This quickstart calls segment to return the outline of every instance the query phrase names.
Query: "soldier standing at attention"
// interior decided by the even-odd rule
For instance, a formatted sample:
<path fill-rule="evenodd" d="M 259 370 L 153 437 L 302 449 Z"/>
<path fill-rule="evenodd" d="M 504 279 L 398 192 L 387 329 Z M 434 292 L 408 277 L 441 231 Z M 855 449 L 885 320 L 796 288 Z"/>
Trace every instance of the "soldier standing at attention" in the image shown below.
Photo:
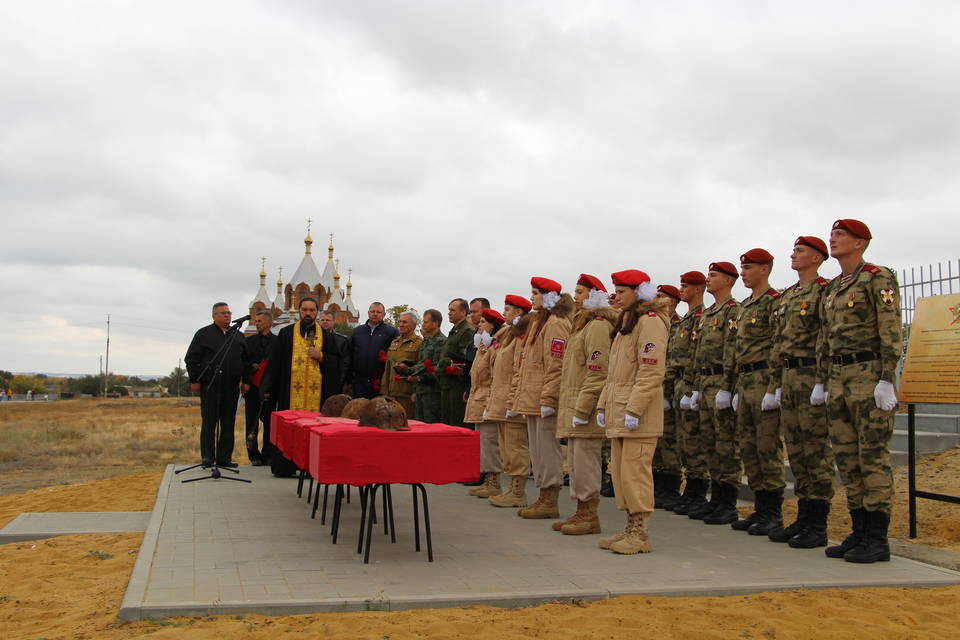
<path fill-rule="evenodd" d="M 698 411 L 692 409 L 691 403 L 696 371 L 693 361 L 699 338 L 706 281 L 706 276 L 698 271 L 689 271 L 680 276 L 680 292 L 682 301 L 686 303 L 688 308 L 683 318 L 675 341 L 671 341 L 672 364 L 668 364 L 674 379 L 674 403 L 679 443 L 682 448 L 686 475 L 686 484 L 682 495 L 672 510 L 679 515 L 687 515 L 689 511 L 706 503 L 705 497 L 710 476 L 708 458 L 703 435 L 700 430 Z"/>
<path fill-rule="evenodd" d="M 466 401 L 464 395 L 469 387 L 469 377 L 468 366 L 473 350 L 473 337 L 475 329 L 468 320 L 468 302 L 461 297 L 451 301 L 448 306 L 448 318 L 453 326 L 450 331 L 441 351 L 440 358 L 436 366 L 436 372 L 441 392 L 441 410 L 442 422 L 448 425 L 465 427 L 464 416 Z"/>
<path fill-rule="evenodd" d="M 735 366 L 735 343 L 740 306 L 731 295 L 731 288 L 740 274 L 731 262 L 714 262 L 709 265 L 706 288 L 716 301 L 701 316 L 697 348 L 693 363 L 697 370 L 690 403 L 691 408 L 698 411 L 700 431 L 706 448 L 711 479 L 711 500 L 688 512 L 689 519 L 700 519 L 709 524 L 725 524 L 737 519 L 736 502 L 741 468 L 736 439 L 736 417 L 731 404 L 736 377 Z"/>
<path fill-rule="evenodd" d="M 424 312 L 421 328 L 423 339 L 417 354 L 417 364 L 408 371 L 407 381 L 414 384 L 415 419 L 428 424 L 441 423 L 441 394 L 438 380 L 435 374 L 436 363 L 439 362 L 441 351 L 446 338 L 440 331 L 442 320 L 442 313 L 435 309 L 429 309 Z"/>
<path fill-rule="evenodd" d="M 755 510 L 748 518 L 734 520 L 731 525 L 734 530 L 746 530 L 750 535 L 765 536 L 782 525 L 782 503 L 785 484 L 779 416 L 779 403 L 773 390 L 769 391 L 771 358 L 775 328 L 774 313 L 779 304 L 780 293 L 768 285 L 774 257 L 764 249 L 754 248 L 741 255 L 741 275 L 745 286 L 751 290 L 751 295 L 742 301 L 737 323 L 736 340 L 736 367 L 738 375 L 737 391 L 732 403 L 736 414 L 738 442 L 749 485 L 755 496 Z"/>
<path fill-rule="evenodd" d="M 419 319 L 415 312 L 407 311 L 400 314 L 397 327 L 399 334 L 391 343 L 387 351 L 387 360 L 380 386 L 380 393 L 397 401 L 404 409 L 408 418 L 412 418 L 415 414 L 412 385 L 407 376 L 410 367 L 416 364 L 422 340 L 415 332 Z"/>
<path fill-rule="evenodd" d="M 852 532 L 841 544 L 826 548 L 826 556 L 858 563 L 869 563 L 890 560 L 887 536 L 893 495 L 893 482 L 889 452 L 897 400 L 894 387 L 895 371 L 902 350 L 902 331 L 898 284 L 891 270 L 864 262 L 863 255 L 872 236 L 867 226 L 858 220 L 842 219 L 834 223 L 830 237 L 830 253 L 840 264 L 841 274 L 827 286 L 822 312 L 823 325 L 818 346 L 818 381 L 811 395 L 811 405 L 827 404 L 827 413 L 837 466 L 845 488 L 852 522 Z"/>
<path fill-rule="evenodd" d="M 797 520 L 788 526 L 775 529 L 767 535 L 773 542 L 786 542 L 793 548 L 811 548 L 827 545 L 827 518 L 834 493 L 833 481 L 834 471 L 825 406 L 812 406 L 809 400 L 816 381 L 816 347 L 821 328 L 822 300 L 828 281 L 818 275 L 819 266 L 829 257 L 827 246 L 819 237 L 801 236 L 796 240 L 791 258 L 791 267 L 798 273 L 799 281 L 781 296 L 776 314 L 776 327 L 768 391 L 781 399 L 780 418 L 791 469 L 795 480 L 794 492 L 798 499 Z"/>
<path fill-rule="evenodd" d="M 682 323 L 682 319 L 676 312 L 676 308 L 681 299 L 680 290 L 671 285 L 659 285 L 657 289 L 658 297 L 665 305 L 670 318 L 669 333 L 666 361 L 666 374 L 664 378 L 663 419 L 663 434 L 658 441 L 653 461 L 653 474 L 655 506 L 662 509 L 675 506 L 680 497 L 679 490 L 682 478 L 681 452 L 677 438 L 676 425 L 676 413 L 673 401 L 676 385 L 679 381 L 678 367 L 676 366 L 674 348 L 679 338 Z"/>

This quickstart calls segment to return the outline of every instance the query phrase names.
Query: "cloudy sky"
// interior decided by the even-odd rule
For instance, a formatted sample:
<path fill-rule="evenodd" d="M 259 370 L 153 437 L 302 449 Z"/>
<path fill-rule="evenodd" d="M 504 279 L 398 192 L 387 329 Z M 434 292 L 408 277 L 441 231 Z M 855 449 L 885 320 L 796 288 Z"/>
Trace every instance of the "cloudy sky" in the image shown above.
<path fill-rule="evenodd" d="M 330 231 L 344 270 L 352 266 L 355 301 L 442 308 L 451 297 L 527 293 L 530 275 L 549 276 L 572 288 L 578 274 L 642 268 L 657 282 L 676 282 L 680 273 L 761 245 L 778 256 L 773 285 L 792 283 L 788 255 L 796 235 L 827 235 L 833 219 L 853 216 L 867 222 L 876 236 L 867 258 L 897 268 L 957 258 L 957 204 L 960 193 L 960 9 L 955 2 L 770 2 L 394 1 L 52 2 L 36 0 L 0 4 L 0 295 L 7 312 L 7 329 L 0 334 L 0 370 L 96 373 L 104 350 L 106 314 L 112 314 L 111 371 L 129 374 L 165 374 L 175 367 L 195 329 L 209 322 L 209 303 L 224 298 L 240 313 L 256 293 L 261 254 L 273 284 L 278 264 L 291 272 L 302 256 L 306 217 L 310 216 L 321 270 Z"/>

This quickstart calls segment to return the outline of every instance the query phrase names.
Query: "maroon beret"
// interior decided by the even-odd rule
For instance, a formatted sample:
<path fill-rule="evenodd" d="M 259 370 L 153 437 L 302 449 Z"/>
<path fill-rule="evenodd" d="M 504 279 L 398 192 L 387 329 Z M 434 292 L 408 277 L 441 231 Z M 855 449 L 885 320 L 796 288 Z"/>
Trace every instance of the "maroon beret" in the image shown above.
<path fill-rule="evenodd" d="M 483 309 L 481 314 L 483 318 L 487 319 L 489 321 L 498 325 L 502 325 L 505 321 L 504 316 L 497 311 L 489 308 Z"/>
<path fill-rule="evenodd" d="M 657 288 L 658 293 L 662 293 L 667 295 L 679 301 L 681 300 L 680 291 L 675 286 L 664 284 L 660 284 Z"/>
<path fill-rule="evenodd" d="M 680 280 L 681 284 L 702 285 L 706 285 L 706 277 L 702 272 L 696 271 L 688 271 L 680 276 Z"/>
<path fill-rule="evenodd" d="M 739 273 L 736 267 L 730 262 L 721 261 L 719 262 L 711 262 L 708 268 L 709 271 L 716 271 L 735 278 L 739 278 Z"/>
<path fill-rule="evenodd" d="M 607 290 L 600 280 L 594 276 L 587 274 L 580 274 L 577 284 L 606 292 Z"/>
<path fill-rule="evenodd" d="M 829 252 L 826 243 L 818 237 L 812 236 L 799 236 L 795 242 L 795 246 L 800 244 L 808 246 L 823 254 L 825 258 L 829 258 Z"/>
<path fill-rule="evenodd" d="M 626 286 L 635 287 L 645 282 L 649 282 L 650 278 L 647 274 L 639 270 L 632 269 L 616 272 L 611 275 L 613 283 L 618 286 Z"/>
<path fill-rule="evenodd" d="M 531 280 L 531 286 L 542 291 L 553 291 L 559 294 L 563 287 L 557 282 L 548 278 L 540 277 L 533 277 Z"/>
<path fill-rule="evenodd" d="M 767 251 L 761 248 L 754 248 L 741 255 L 740 260 L 741 264 L 753 263 L 756 264 L 768 264 L 773 262 L 774 256 Z"/>
<path fill-rule="evenodd" d="M 520 308 L 527 312 L 529 312 L 532 308 L 532 302 L 521 296 L 513 294 L 506 295 L 504 304 Z"/>
<path fill-rule="evenodd" d="M 834 222 L 832 229 L 843 229 L 857 237 L 868 240 L 872 238 L 869 228 L 863 222 L 853 219 L 841 219 Z"/>

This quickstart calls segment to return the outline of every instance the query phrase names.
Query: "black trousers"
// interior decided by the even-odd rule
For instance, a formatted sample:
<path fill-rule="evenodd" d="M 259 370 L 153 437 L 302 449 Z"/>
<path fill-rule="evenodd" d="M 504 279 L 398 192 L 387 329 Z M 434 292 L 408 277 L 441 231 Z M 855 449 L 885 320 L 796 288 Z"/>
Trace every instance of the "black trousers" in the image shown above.
<path fill-rule="evenodd" d="M 251 386 L 249 391 L 244 395 L 245 417 L 245 436 L 247 453 L 249 461 L 261 460 L 266 457 L 269 443 L 269 417 L 263 424 L 263 448 L 259 448 L 259 428 L 265 407 L 263 406 L 267 401 L 262 401 L 258 386 Z"/>
<path fill-rule="evenodd" d="M 201 416 L 202 420 L 200 438 L 201 460 L 222 463 L 231 461 L 234 447 L 234 432 L 237 407 L 240 391 L 239 386 L 240 382 L 239 378 L 227 378 L 217 382 L 204 384 L 201 390 Z M 220 426 L 219 438 L 216 437 L 216 429 L 218 422 Z"/>
<path fill-rule="evenodd" d="M 371 399 L 379 395 L 379 391 L 374 390 L 372 378 L 354 377 L 353 380 L 353 398 L 364 398 Z"/>

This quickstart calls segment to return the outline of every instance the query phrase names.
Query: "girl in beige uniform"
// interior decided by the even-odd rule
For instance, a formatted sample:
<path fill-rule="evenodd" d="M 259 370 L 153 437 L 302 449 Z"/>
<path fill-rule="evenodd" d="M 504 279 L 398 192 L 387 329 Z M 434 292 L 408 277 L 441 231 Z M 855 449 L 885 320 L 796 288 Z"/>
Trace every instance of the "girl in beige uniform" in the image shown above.
<path fill-rule="evenodd" d="M 531 302 L 521 296 L 510 294 L 505 297 L 504 314 L 505 324 L 494 337 L 491 356 L 492 377 L 491 388 L 486 409 L 486 420 L 498 422 L 499 445 L 504 470 L 510 478 L 510 485 L 504 493 L 489 498 L 491 505 L 498 507 L 527 507 L 525 488 L 530 469 L 528 438 L 525 419 L 517 416 L 507 418 L 506 413 L 514 374 L 519 365 L 519 348 L 533 316 L 528 314 L 532 306 Z"/>
<path fill-rule="evenodd" d="M 618 508 L 629 513 L 624 532 L 598 541 L 599 547 L 623 554 L 647 553 L 652 550 L 648 535 L 648 521 L 654 509 L 652 459 L 663 428 L 663 384 L 669 321 L 665 306 L 655 299 L 656 290 L 646 273 L 636 270 L 628 270 L 611 274 L 621 311 L 617 321 L 611 350 L 608 375 L 598 405 L 597 423 L 606 429 L 606 435 L 611 441 L 611 469 Z"/>
<path fill-rule="evenodd" d="M 468 491 L 469 495 L 485 498 L 501 494 L 500 476 L 502 468 L 497 422 L 488 419 L 486 409 L 492 383 L 492 371 L 491 360 L 495 350 L 493 346 L 494 336 L 504 324 L 504 317 L 494 309 L 483 309 L 477 332 L 473 335 L 476 354 L 471 367 L 471 388 L 465 409 L 465 422 L 475 424 L 480 436 L 480 469 L 483 476 L 483 484 Z"/>
<path fill-rule="evenodd" d="M 559 403 L 559 387 L 562 362 L 571 325 L 570 318 L 574 309 L 573 299 L 567 294 L 561 293 L 561 284 L 547 278 L 535 277 L 531 279 L 531 301 L 536 312 L 520 348 L 522 352 L 519 369 L 515 373 L 511 389 L 510 413 L 526 417 L 531 462 L 536 486 L 540 489 L 539 497 L 533 504 L 518 511 L 520 517 L 534 519 L 559 518 L 557 500 L 562 480 L 562 455 L 559 442 L 556 438 L 557 410 Z"/>

